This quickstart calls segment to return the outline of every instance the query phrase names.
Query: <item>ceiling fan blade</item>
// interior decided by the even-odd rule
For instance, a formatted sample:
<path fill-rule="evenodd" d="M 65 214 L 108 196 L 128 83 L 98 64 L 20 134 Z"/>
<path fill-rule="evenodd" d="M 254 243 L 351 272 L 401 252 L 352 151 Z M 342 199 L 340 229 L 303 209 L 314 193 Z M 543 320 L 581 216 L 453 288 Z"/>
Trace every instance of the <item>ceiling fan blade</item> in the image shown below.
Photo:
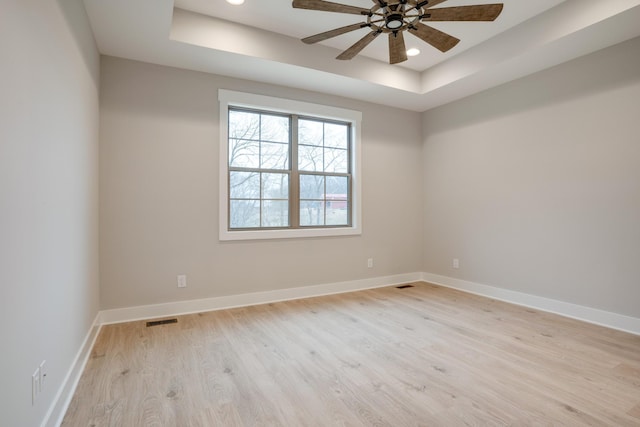
<path fill-rule="evenodd" d="M 340 4 L 322 0 L 293 0 L 292 4 L 293 8 L 305 9 L 323 11 L 364 15 L 369 15 L 371 10 L 363 8 L 347 5 Z"/>
<path fill-rule="evenodd" d="M 402 31 L 395 33 L 389 33 L 389 52 L 390 64 L 395 64 L 403 62 L 407 60 L 406 48 Z"/>
<path fill-rule="evenodd" d="M 340 35 L 366 27 L 367 27 L 367 23 L 358 23 L 328 31 L 304 38 L 302 41 L 307 44 L 311 44 L 319 42 Z"/>
<path fill-rule="evenodd" d="M 409 0 L 408 4 L 419 7 L 430 8 L 446 1 L 448 0 Z"/>
<path fill-rule="evenodd" d="M 464 6 L 444 8 L 427 9 L 423 21 L 493 21 L 499 16 L 503 9 L 503 4 L 487 4 L 483 5 Z"/>
<path fill-rule="evenodd" d="M 420 23 L 418 23 L 411 27 L 407 28 L 409 32 L 443 52 L 446 52 L 455 46 L 460 40 L 454 37 L 436 29 Z"/>
<path fill-rule="evenodd" d="M 378 31 L 372 31 L 357 42 L 338 56 L 336 59 L 343 60 L 349 60 L 356 56 L 360 52 L 377 37 L 381 33 Z"/>

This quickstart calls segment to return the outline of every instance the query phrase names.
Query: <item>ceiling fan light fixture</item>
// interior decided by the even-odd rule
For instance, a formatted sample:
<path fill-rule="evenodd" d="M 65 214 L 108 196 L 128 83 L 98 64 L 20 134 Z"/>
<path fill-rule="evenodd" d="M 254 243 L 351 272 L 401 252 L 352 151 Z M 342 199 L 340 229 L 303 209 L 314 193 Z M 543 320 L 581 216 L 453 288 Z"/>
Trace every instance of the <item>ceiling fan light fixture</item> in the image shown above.
<path fill-rule="evenodd" d="M 228 3 L 234 5 L 239 5 L 243 4 L 245 0 L 226 0 L 227 2 Z"/>
<path fill-rule="evenodd" d="M 393 13 L 395 14 L 391 14 L 386 17 L 386 27 L 391 30 L 396 30 L 403 26 L 404 24 L 403 15 L 399 13 Z"/>
<path fill-rule="evenodd" d="M 407 55 L 411 57 L 419 55 L 422 52 L 417 48 L 411 48 L 406 51 Z"/>

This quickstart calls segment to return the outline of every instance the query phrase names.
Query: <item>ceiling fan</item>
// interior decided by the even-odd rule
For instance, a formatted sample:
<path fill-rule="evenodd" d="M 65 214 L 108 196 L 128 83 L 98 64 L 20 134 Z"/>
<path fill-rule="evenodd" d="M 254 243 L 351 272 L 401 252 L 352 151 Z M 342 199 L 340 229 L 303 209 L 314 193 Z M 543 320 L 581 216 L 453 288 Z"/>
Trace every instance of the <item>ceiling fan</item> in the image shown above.
<path fill-rule="evenodd" d="M 293 0 L 292 6 L 295 8 L 352 14 L 366 16 L 366 22 L 358 23 L 334 29 L 302 39 L 303 43 L 312 44 L 337 36 L 364 28 L 368 28 L 370 32 L 338 56 L 336 59 L 349 60 L 353 58 L 382 33 L 388 34 L 389 42 L 389 64 L 397 64 L 407 60 L 406 50 L 403 33 L 407 31 L 441 51 L 446 52 L 455 46 L 461 40 L 422 23 L 433 21 L 493 21 L 499 16 L 503 8 L 503 4 L 490 4 L 437 8 L 431 8 L 447 0 L 373 0 L 374 6 L 369 9 L 321 0 Z"/>

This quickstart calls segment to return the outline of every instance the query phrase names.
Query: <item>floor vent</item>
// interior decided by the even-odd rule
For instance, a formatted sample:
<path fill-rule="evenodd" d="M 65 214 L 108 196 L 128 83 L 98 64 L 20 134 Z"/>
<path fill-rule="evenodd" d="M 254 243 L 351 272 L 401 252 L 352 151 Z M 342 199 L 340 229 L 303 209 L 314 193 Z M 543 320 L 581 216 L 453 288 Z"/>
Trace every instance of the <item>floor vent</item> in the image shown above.
<path fill-rule="evenodd" d="M 415 287 L 412 285 L 400 285 L 402 286 L 398 286 L 395 288 L 399 289 L 403 289 Z"/>
<path fill-rule="evenodd" d="M 149 327 L 168 324 L 173 324 L 178 322 L 177 318 L 170 318 L 172 319 L 168 319 L 153 321 L 146 322 L 146 326 Z"/>

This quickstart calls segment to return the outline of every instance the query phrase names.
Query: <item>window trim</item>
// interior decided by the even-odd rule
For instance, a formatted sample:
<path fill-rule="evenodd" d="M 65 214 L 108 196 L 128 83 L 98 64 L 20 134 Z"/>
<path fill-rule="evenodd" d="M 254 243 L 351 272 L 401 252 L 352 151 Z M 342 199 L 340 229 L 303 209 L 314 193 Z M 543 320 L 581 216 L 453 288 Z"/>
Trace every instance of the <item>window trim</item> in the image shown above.
<path fill-rule="evenodd" d="M 311 103 L 234 91 L 223 89 L 219 89 L 218 97 L 220 105 L 220 124 L 219 193 L 219 241 L 277 239 L 341 236 L 358 235 L 362 234 L 361 217 L 361 129 L 362 113 L 358 111 Z M 272 112 L 305 116 L 351 123 L 351 150 L 352 154 L 350 159 L 352 175 L 351 195 L 352 199 L 351 226 L 289 229 L 228 230 L 228 205 L 229 201 L 228 184 L 228 116 L 229 106 L 253 109 L 266 110 Z"/>

